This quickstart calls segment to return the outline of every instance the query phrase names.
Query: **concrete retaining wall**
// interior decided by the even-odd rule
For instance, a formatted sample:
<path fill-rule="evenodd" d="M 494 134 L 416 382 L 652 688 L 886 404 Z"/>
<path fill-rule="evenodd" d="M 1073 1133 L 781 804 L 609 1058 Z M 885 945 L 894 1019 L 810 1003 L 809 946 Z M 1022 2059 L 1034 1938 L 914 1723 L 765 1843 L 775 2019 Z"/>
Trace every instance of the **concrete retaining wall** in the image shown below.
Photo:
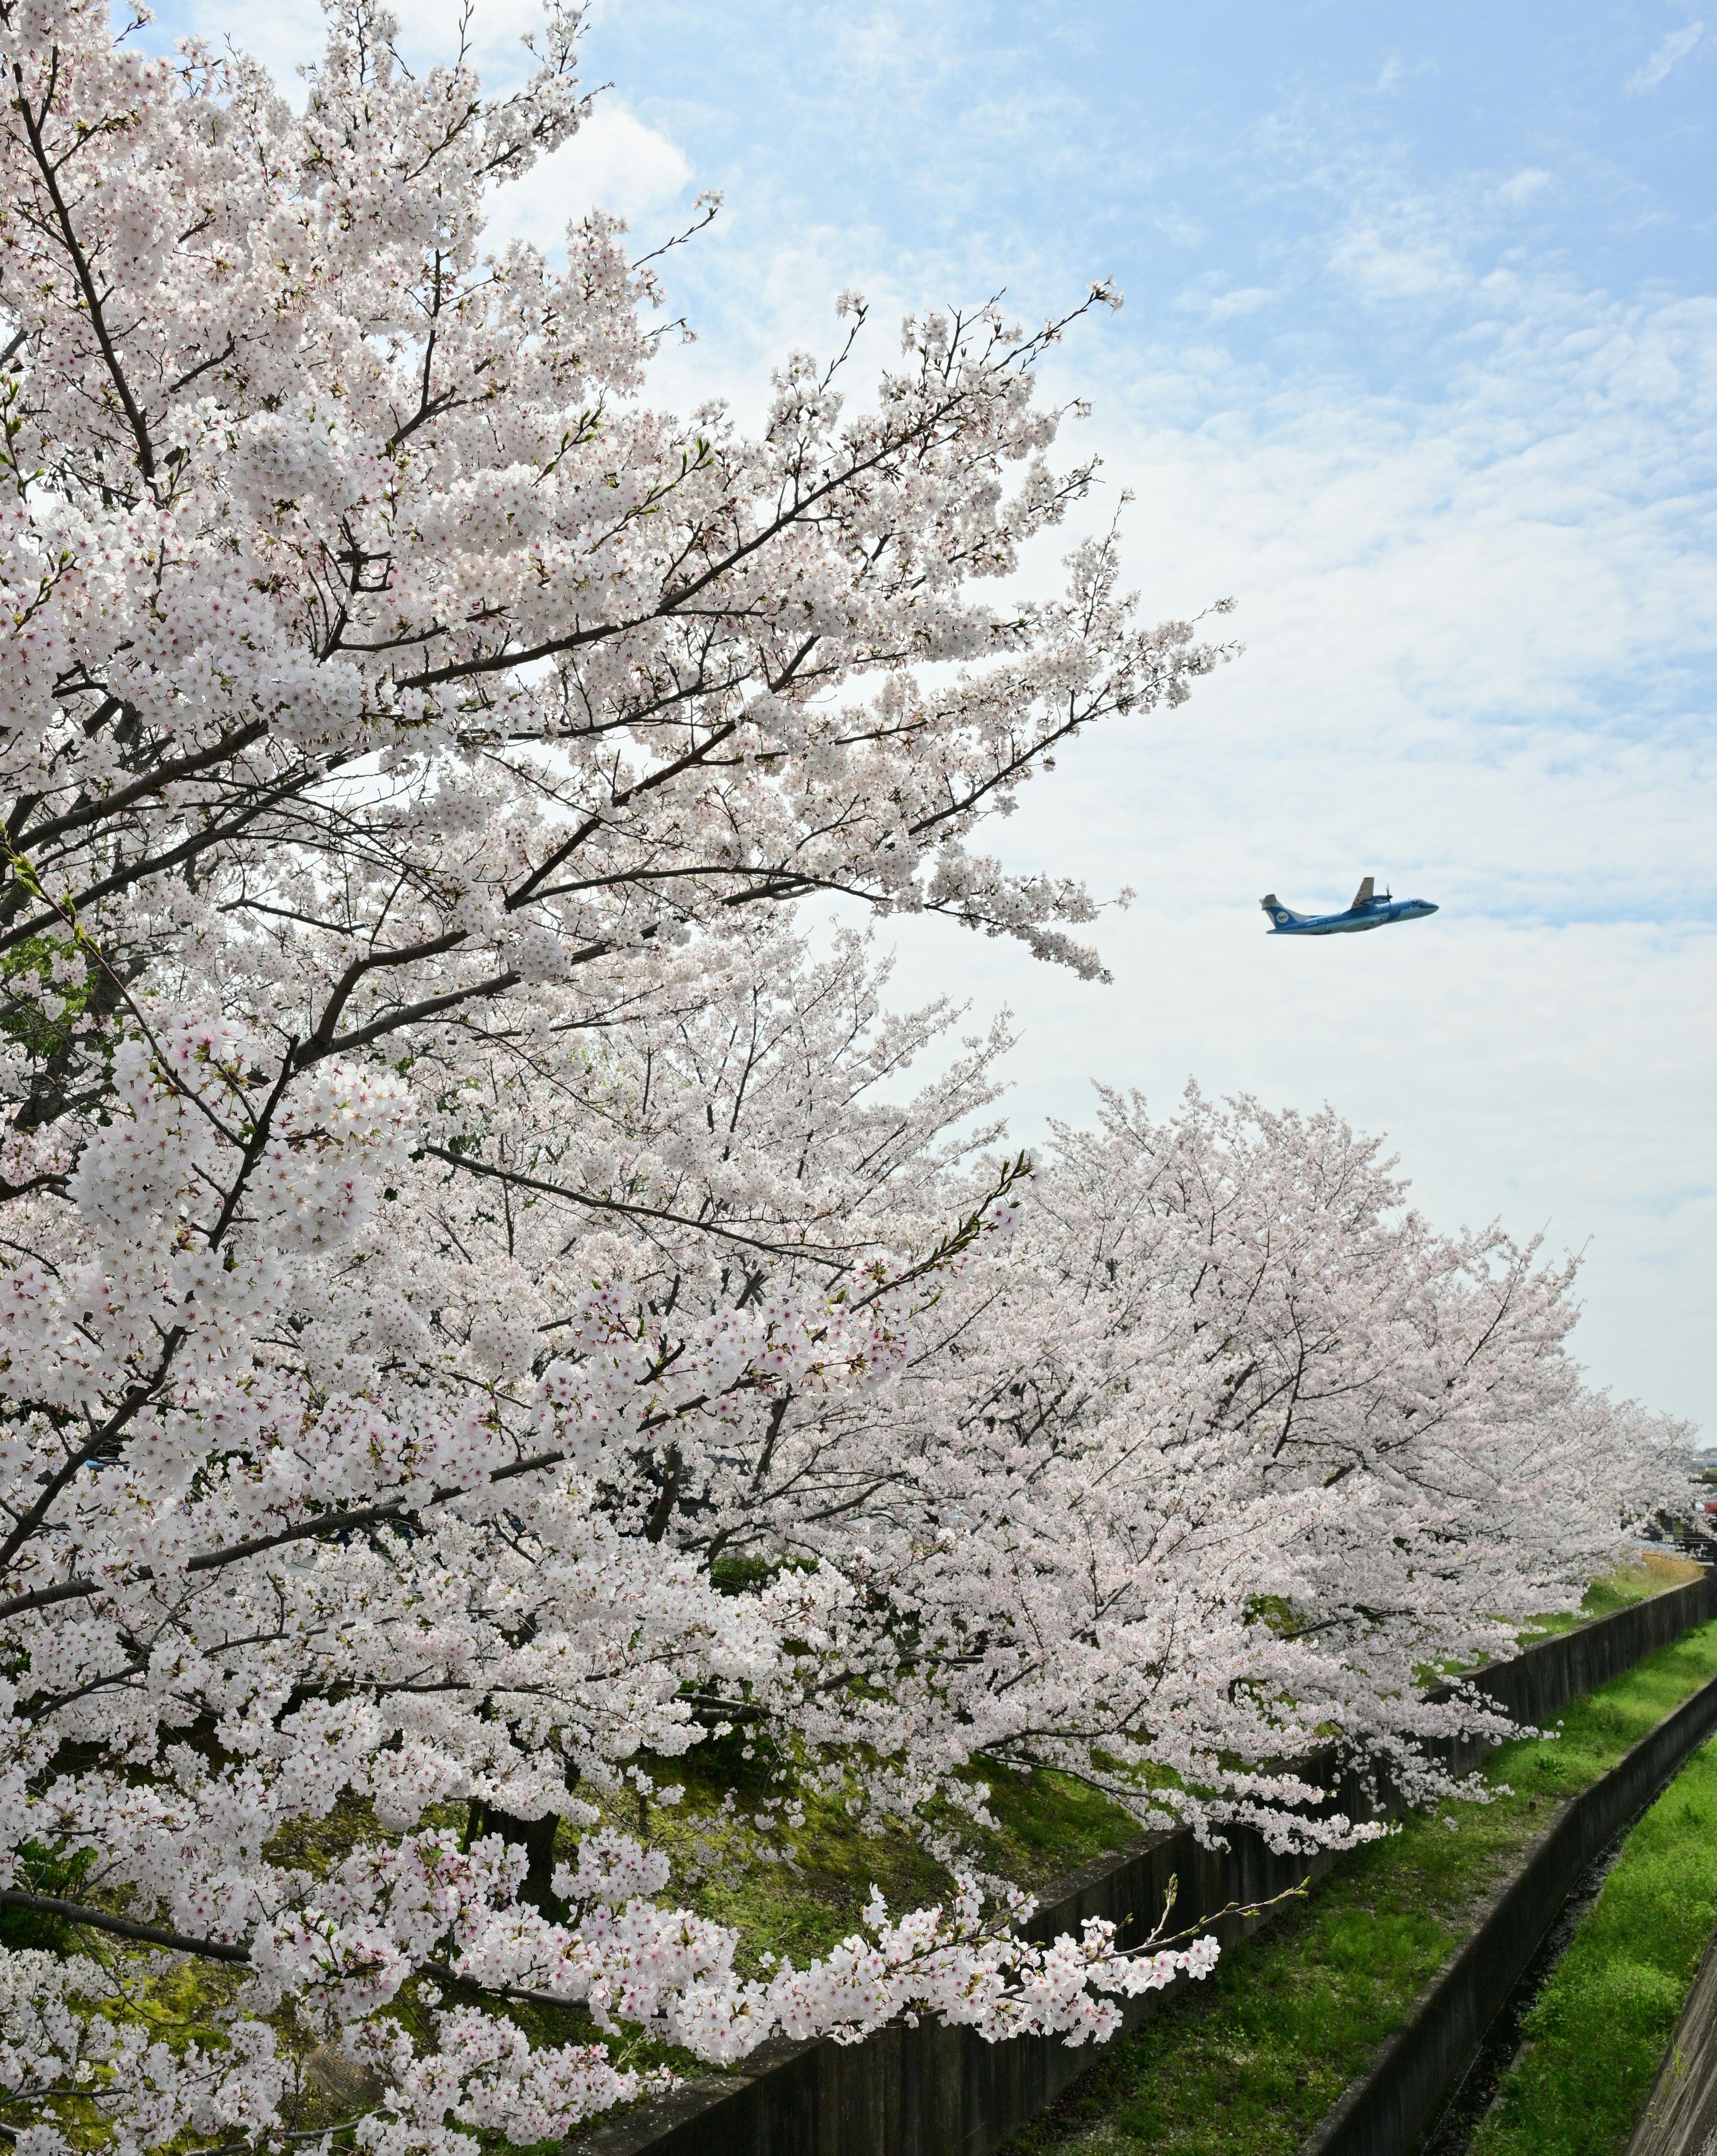
<path fill-rule="evenodd" d="M 1717 1613 L 1717 1573 L 1706 1572 L 1695 1580 L 1545 1640 L 1514 1658 L 1480 1671 L 1474 1681 L 1517 1722 L 1545 1724 L 1572 1697 L 1585 1694 Z"/>
<path fill-rule="evenodd" d="M 1717 2136 L 1717 1938 L 1707 1947 L 1626 2156 L 1704 2156 Z"/>
<path fill-rule="evenodd" d="M 988 2045 L 969 2031 L 930 2025 L 890 2028 L 858 2046 L 779 2042 L 762 2046 L 738 2072 L 703 2077 L 577 2142 L 580 2156 L 989 2156 L 1086 2069 L 1091 2055 L 1047 2039 Z M 1143 1939 L 1159 1916 L 1173 1879 L 1177 1926 L 1211 1922 L 1226 1943 L 1254 1926 L 1218 1916 L 1225 1908 L 1268 1900 L 1339 1860 L 1274 1857 L 1253 1832 L 1233 1830 L 1228 1851 L 1202 1850 L 1188 1829 L 1151 1836 L 1070 1875 L 1046 1892 L 1031 1933 L 1047 1940 L 1096 1915 L 1117 1922 L 1123 1945 Z M 1479 1673 L 1475 1683 L 1517 1721 L 1545 1723 L 1568 1702 L 1717 1614 L 1717 1578 L 1710 1575 L 1550 1638 Z M 1354 1817 L 1367 1815 L 1363 1792 L 1351 1782 L 1338 1789 L 1334 1801 Z M 1135 2025 L 1154 2010 L 1161 1995 L 1131 2004 L 1128 2018 Z M 1328 1763 L 1307 1762 L 1307 1778 L 1329 1784 Z"/>
<path fill-rule="evenodd" d="M 1656 1797 L 1690 1753 L 1717 1728 L 1717 1679 L 1711 1680 L 1630 1750 L 1607 1775 L 1567 1803 L 1517 1874 L 1499 1891 L 1464 1945 L 1416 2002 L 1407 2025 L 1381 2047 L 1364 2075 L 1348 2089 L 1303 2148 L 1301 2156 L 1409 2156 L 1442 2100 L 1473 2057 L 1488 2026 L 1530 1960 L 1579 1875 L 1636 1812 Z"/>

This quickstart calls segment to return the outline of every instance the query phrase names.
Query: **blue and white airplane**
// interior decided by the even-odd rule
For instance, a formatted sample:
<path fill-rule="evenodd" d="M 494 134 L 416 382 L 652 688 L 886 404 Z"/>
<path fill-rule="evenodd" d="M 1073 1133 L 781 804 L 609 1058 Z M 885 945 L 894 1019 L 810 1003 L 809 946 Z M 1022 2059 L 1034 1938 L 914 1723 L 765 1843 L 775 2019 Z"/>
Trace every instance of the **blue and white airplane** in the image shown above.
<path fill-rule="evenodd" d="M 1380 899 L 1375 895 L 1375 878 L 1369 875 L 1363 879 L 1352 905 L 1343 912 L 1307 916 L 1284 907 L 1272 892 L 1260 901 L 1272 923 L 1272 934 L 1323 935 L 1356 932 L 1422 917 L 1440 910 L 1435 903 L 1418 899 L 1395 901 L 1387 891 Z"/>

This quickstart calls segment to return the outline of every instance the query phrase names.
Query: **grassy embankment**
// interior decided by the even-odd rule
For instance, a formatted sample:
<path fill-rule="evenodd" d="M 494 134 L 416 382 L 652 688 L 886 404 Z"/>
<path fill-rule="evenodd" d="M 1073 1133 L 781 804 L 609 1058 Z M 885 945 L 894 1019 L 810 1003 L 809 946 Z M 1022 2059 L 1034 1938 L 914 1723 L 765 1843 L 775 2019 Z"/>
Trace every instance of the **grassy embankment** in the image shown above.
<path fill-rule="evenodd" d="M 1577 1623 L 1612 1614 L 1619 1609 L 1697 1577 L 1701 1568 L 1696 1563 L 1667 1548 L 1661 1552 L 1640 1552 L 1634 1558 L 1595 1580 L 1588 1589 L 1579 1612 L 1558 1613 L 1539 1620 L 1522 1635 L 1526 1640 L 1566 1630 Z"/>
<path fill-rule="evenodd" d="M 1523 2025 L 1523 2048 L 1472 2143 L 1472 2156 L 1618 2156 L 1633 2130 L 1717 1915 L 1717 1739 L 1694 1755 L 1630 1835 L 1621 1857 Z"/>
<path fill-rule="evenodd" d="M 1291 2156 L 1469 1928 L 1474 1912 L 1562 1802 L 1593 1781 L 1683 1699 L 1717 1672 L 1717 1623 L 1689 1635 L 1565 1710 L 1560 1736 L 1507 1745 L 1491 1756 L 1486 1778 L 1510 1793 L 1406 1820 L 1389 1839 L 1355 1853 L 1260 1937 L 1228 1950 L 1213 1978 L 1180 1996 L 1133 2037 L 1118 2041 L 1061 2102 L 1013 2144 L 1018 2156 Z"/>

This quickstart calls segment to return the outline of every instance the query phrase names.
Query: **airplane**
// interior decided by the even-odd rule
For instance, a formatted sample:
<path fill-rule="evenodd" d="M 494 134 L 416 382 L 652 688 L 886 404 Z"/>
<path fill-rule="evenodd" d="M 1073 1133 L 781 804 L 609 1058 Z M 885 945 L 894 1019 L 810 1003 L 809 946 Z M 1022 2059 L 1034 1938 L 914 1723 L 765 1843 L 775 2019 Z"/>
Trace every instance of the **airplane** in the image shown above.
<path fill-rule="evenodd" d="M 1270 934 L 1325 935 L 1361 931 L 1425 916 L 1440 910 L 1435 903 L 1418 899 L 1395 901 L 1387 891 L 1380 899 L 1375 895 L 1375 877 L 1365 875 L 1350 906 L 1343 912 L 1316 916 L 1300 915 L 1283 906 L 1272 892 L 1260 901 L 1273 924 Z"/>

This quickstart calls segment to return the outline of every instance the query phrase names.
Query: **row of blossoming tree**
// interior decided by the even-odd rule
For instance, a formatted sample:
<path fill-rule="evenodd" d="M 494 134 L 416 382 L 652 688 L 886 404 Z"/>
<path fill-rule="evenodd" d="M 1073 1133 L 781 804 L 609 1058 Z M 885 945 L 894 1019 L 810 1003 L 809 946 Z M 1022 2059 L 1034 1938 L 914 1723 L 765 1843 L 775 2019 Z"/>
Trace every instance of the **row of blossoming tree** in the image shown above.
<path fill-rule="evenodd" d="M 306 2045 L 337 2042 L 373 2071 L 348 2131 L 386 2156 L 542 2140 L 653 2084 L 614 2032 L 732 2061 L 774 2031 L 858 2035 L 904 2012 L 1082 2041 L 1118 2025 L 1117 1999 L 1211 1966 L 1208 1941 L 1023 1940 L 1020 1897 L 966 1872 L 946 1905 L 867 1923 L 811 1968 L 748 1964 L 731 1933 L 675 1906 L 661 1855 L 599 1823 L 593 1799 L 742 1722 L 809 1789 L 915 1831 L 958 1873 L 999 1767 L 1082 1776 L 1144 1824 L 1247 1825 L 1296 1850 L 1354 1838 L 1292 1763 L 1329 1738 L 1416 1799 L 1448 1790 L 1425 1740 L 1490 1727 L 1474 1702 L 1427 1699 L 1418 1671 L 1509 1648 L 1519 1619 L 1570 1604 L 1667 1485 L 1663 1433 L 1583 1389 L 1565 1352 L 1570 1279 L 1493 1235 L 1448 1240 L 1406 1210 L 1387 1163 L 1339 1122 L 1189 1098 L 1166 1122 L 1120 1096 L 1035 1166 L 996 1151 L 996 1035 L 961 1041 L 947 1007 L 895 1017 L 863 939 L 808 947 L 793 902 L 835 893 L 888 913 L 932 910 L 1089 973 L 1077 885 L 1006 874 L 974 839 L 1066 736 L 1176 706 L 1225 653 L 1184 623 L 1138 626 L 1108 542 L 1078 547 L 1060 599 L 984 603 L 1091 477 L 1053 467 L 1033 366 L 1066 324 L 1022 336 L 992 311 L 913 321 L 870 409 L 848 413 L 837 361 L 789 360 L 755 439 L 711 404 L 682 424 L 643 398 L 659 288 L 612 219 L 576 223 L 562 273 L 525 246 L 484 250 L 484 201 L 578 127 L 573 15 L 551 9 L 524 89 L 489 100 L 463 60 L 414 80 L 373 0 L 337 0 L 301 115 L 244 59 L 148 56 L 95 0 L 0 0 L 3 865 L 1 875 L 0 1917 L 49 1942 L 0 1948 L 0 2099 L 18 2148 L 288 2145 Z M 173 2045 L 152 2029 L 149 1987 L 181 1963 L 224 1971 L 217 2036 Z M 503 2008 L 521 1998 L 583 2009 L 591 2041 L 534 2045 Z M 370 1827 L 332 1868 L 292 1837 L 344 1804 Z"/>

